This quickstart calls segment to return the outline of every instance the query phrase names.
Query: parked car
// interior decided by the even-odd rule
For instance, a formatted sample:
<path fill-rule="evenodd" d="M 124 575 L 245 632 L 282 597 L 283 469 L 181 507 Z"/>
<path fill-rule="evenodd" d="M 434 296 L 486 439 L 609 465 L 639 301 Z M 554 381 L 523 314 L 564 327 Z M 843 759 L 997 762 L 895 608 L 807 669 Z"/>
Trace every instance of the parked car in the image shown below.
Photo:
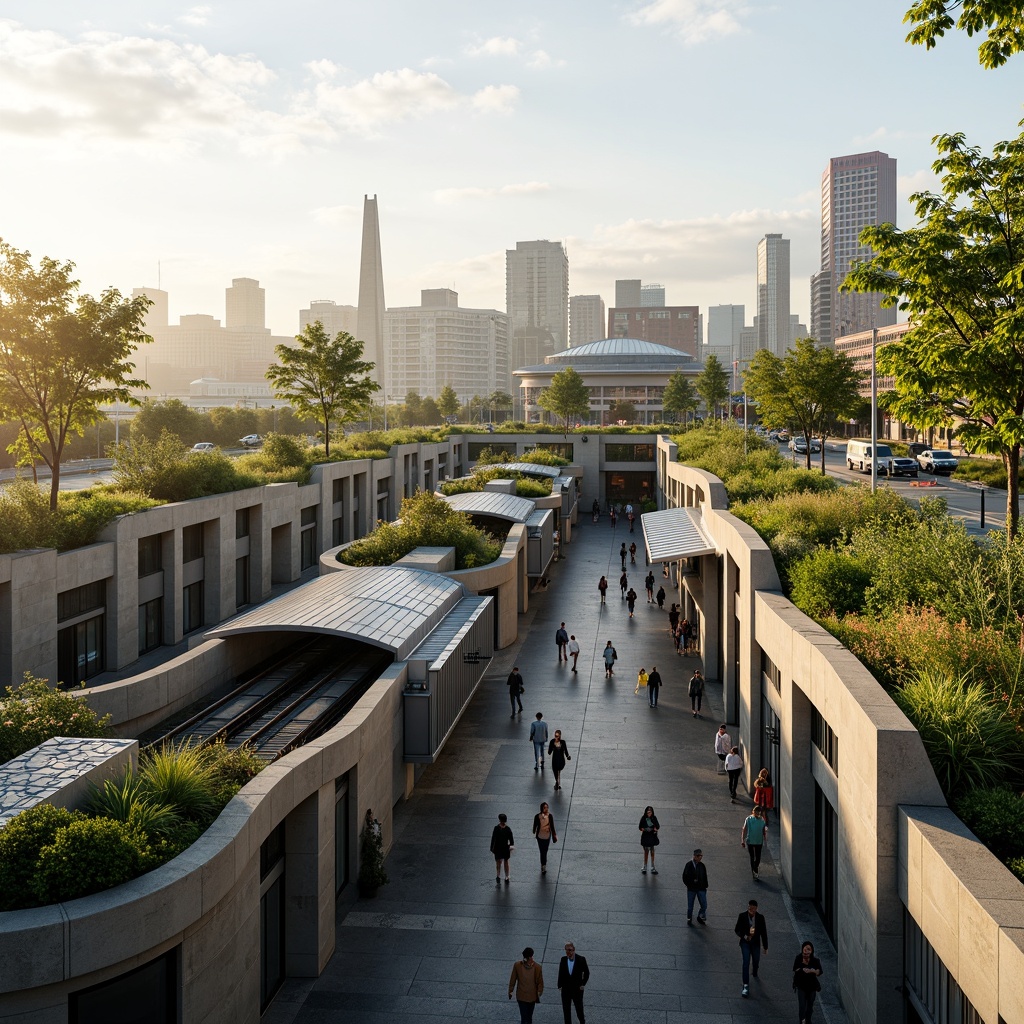
<path fill-rule="evenodd" d="M 194 452 L 211 451 L 217 447 L 213 442 L 199 442 L 194 444 L 191 450 Z"/>
<path fill-rule="evenodd" d="M 916 458 L 924 452 L 929 450 L 929 444 L 922 442 L 909 442 L 907 446 L 910 456 Z"/>
<path fill-rule="evenodd" d="M 810 449 L 811 453 L 820 453 L 822 449 L 822 444 L 821 439 L 812 437 L 810 441 Z"/>
<path fill-rule="evenodd" d="M 959 460 L 948 451 L 940 449 L 928 449 L 921 453 L 917 459 L 920 467 L 923 471 L 939 475 L 950 475 L 958 466 Z"/>
<path fill-rule="evenodd" d="M 240 444 L 246 447 L 258 447 L 262 444 L 262 440 L 259 435 L 254 433 L 245 436 L 240 439 Z"/>
<path fill-rule="evenodd" d="M 893 476 L 908 476 L 916 478 L 919 474 L 919 465 L 915 458 L 896 456 L 891 459 L 891 472 Z"/>
<path fill-rule="evenodd" d="M 807 454 L 808 448 L 806 438 L 802 435 L 798 435 L 790 440 L 788 446 L 789 450 L 797 454 Z"/>

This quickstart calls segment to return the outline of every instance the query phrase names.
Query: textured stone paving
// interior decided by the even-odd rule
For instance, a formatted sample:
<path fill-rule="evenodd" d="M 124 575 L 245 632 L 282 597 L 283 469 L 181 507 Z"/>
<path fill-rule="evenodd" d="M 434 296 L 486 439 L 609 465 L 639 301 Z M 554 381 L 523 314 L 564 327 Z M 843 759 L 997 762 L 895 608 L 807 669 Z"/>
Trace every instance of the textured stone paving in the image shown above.
<path fill-rule="evenodd" d="M 265 1024 L 414 1024 L 480 1019 L 517 1022 L 518 1007 L 506 997 L 509 972 L 524 946 L 534 946 L 547 988 L 534 1020 L 540 1024 L 563 1019 L 555 980 L 563 945 L 571 938 L 592 967 L 585 998 L 590 1023 L 715 1024 L 798 1019 L 790 967 L 804 937 L 813 940 L 826 969 L 816 1020 L 846 1021 L 836 1003 L 834 962 L 814 910 L 788 899 L 773 861 L 774 827 L 756 884 L 738 836 L 750 802 L 730 803 L 725 776 L 717 776 L 712 743 L 722 709 L 721 686 L 710 685 L 702 721 L 693 719 L 684 687 L 698 660 L 675 656 L 667 631 L 667 613 L 645 602 L 642 563 L 629 576 L 640 597 L 633 621 L 618 593 L 618 545 L 629 538 L 623 523 L 613 533 L 606 520 L 584 524 L 551 574 L 551 587 L 532 597 L 530 613 L 521 620 L 521 643 L 496 656 L 477 695 L 437 763 L 424 772 L 411 799 L 395 809 L 395 842 L 386 866 L 392 882 L 373 900 L 360 900 L 347 890 L 338 905 L 337 951 L 319 980 L 287 982 L 263 1020 Z M 758 899 L 769 928 L 769 950 L 748 998 L 741 998 L 740 955 L 732 926 L 750 898 Z M 537 710 L 567 738 L 572 758 L 555 793 L 550 769 L 535 773 L 528 728 Z M 681 872 L 695 845 L 703 848 L 710 879 L 708 928 L 687 927 Z M 496 886 L 488 839 L 499 812 L 506 813 L 516 838 L 511 884 Z M 646 804 L 653 804 L 662 826 L 657 875 L 643 874 L 638 822 Z M 551 847 L 547 875 L 541 875 L 531 823 L 542 799 L 550 802 L 560 841 Z M 557 663 L 554 633 L 563 618 L 582 645 L 577 676 Z M 637 668 L 654 662 L 665 680 L 657 709 L 633 693 Z M 524 713 L 511 720 L 505 678 L 515 662 L 525 681 Z M 619 653 L 614 680 L 606 681 L 600 652 L 609 638 Z M 602 572 L 611 580 L 607 605 L 601 609 L 596 586 Z"/>

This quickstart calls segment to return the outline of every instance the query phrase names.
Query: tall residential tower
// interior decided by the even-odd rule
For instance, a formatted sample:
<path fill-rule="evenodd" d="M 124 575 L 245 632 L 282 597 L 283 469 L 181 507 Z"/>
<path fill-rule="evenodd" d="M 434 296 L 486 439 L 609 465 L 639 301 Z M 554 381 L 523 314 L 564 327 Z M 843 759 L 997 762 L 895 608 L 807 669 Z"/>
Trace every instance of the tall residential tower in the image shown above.
<path fill-rule="evenodd" d="M 781 358 L 790 346 L 790 241 L 779 234 L 767 234 L 759 242 L 757 248 L 757 300 L 758 348 L 768 349 Z"/>
<path fill-rule="evenodd" d="M 543 240 L 516 242 L 516 249 L 506 251 L 506 306 L 512 327 L 511 368 L 542 363 L 547 356 L 568 348 L 568 259 L 562 243 Z"/>

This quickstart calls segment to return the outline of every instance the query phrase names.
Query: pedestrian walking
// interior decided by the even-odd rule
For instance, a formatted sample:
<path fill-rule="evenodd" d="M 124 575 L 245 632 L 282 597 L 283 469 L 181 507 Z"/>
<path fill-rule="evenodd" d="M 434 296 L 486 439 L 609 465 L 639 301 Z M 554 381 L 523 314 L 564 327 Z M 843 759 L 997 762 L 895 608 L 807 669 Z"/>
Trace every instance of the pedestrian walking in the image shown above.
<path fill-rule="evenodd" d="M 716 734 L 714 744 L 715 752 L 719 760 L 718 774 L 724 774 L 726 770 L 724 762 L 732 746 L 731 738 L 727 731 L 727 726 L 723 723 Z"/>
<path fill-rule="evenodd" d="M 768 827 L 760 807 L 755 806 L 749 816 L 745 819 L 741 829 L 741 847 L 747 847 L 753 879 L 756 882 L 759 878 L 759 869 L 764 844 L 767 840 Z"/>
<path fill-rule="evenodd" d="M 534 771 L 543 770 L 544 766 L 544 753 L 548 740 L 548 726 L 543 720 L 542 712 L 537 712 L 535 720 L 530 727 L 530 740 L 533 744 L 535 757 Z"/>
<path fill-rule="evenodd" d="M 568 653 L 572 660 L 572 667 L 571 672 L 577 673 L 577 663 L 580 652 L 580 646 L 575 636 L 571 634 L 568 645 Z M 603 602 L 603 593 L 602 595 L 602 604 Z"/>
<path fill-rule="evenodd" d="M 669 633 L 673 635 L 680 621 L 680 613 L 677 604 L 673 603 L 670 608 L 668 615 L 669 619 Z"/>
<path fill-rule="evenodd" d="M 558 661 L 560 665 L 564 661 L 568 664 L 568 658 L 567 649 L 569 638 L 564 622 L 562 622 L 555 635 L 556 644 L 558 652 Z"/>
<path fill-rule="evenodd" d="M 814 955 L 814 946 L 810 941 L 802 943 L 801 952 L 794 958 L 793 971 L 793 987 L 798 996 L 798 1011 L 801 1024 L 811 1024 L 813 1008 L 817 993 L 821 991 L 820 978 L 822 971 L 820 960 Z"/>
<path fill-rule="evenodd" d="M 613 668 L 614 663 L 617 659 L 617 653 L 610 640 L 606 642 L 606 646 L 603 651 L 603 658 L 606 669 L 606 679 L 614 675 Z"/>
<path fill-rule="evenodd" d="M 548 747 L 548 751 L 555 782 L 554 789 L 561 790 L 560 777 L 567 761 L 571 760 L 567 745 L 563 739 L 561 730 L 556 729 Z"/>
<path fill-rule="evenodd" d="M 689 629 L 689 620 L 684 618 L 680 624 L 679 630 L 681 638 L 679 648 L 684 655 L 688 653 Z"/>
<path fill-rule="evenodd" d="M 692 621 L 688 623 L 687 636 L 687 650 L 690 655 L 699 655 L 699 628 L 696 621 Z"/>
<path fill-rule="evenodd" d="M 624 508 L 624 511 L 627 516 L 632 515 L 634 511 L 634 509 L 631 503 L 627 503 Z"/>
<path fill-rule="evenodd" d="M 634 533 L 635 514 L 631 511 L 627 513 L 627 517 L 629 525 L 629 533 Z"/>
<path fill-rule="evenodd" d="M 736 801 L 739 777 L 744 763 L 740 755 L 738 746 L 733 746 L 727 755 L 724 763 L 729 779 L 729 789 L 732 803 Z"/>
<path fill-rule="evenodd" d="M 698 848 L 693 851 L 693 858 L 685 865 L 682 875 L 682 880 L 687 890 L 687 924 L 692 926 L 693 920 L 693 908 L 696 901 L 699 906 L 697 922 L 706 926 L 707 906 L 708 874 L 704 864 L 702 850 Z"/>
<path fill-rule="evenodd" d="M 510 1001 L 515 993 L 520 1013 L 520 1024 L 532 1024 L 535 1009 L 543 993 L 544 985 L 541 965 L 534 961 L 534 950 L 530 947 L 525 947 L 521 959 L 513 965 L 509 983 L 508 994 Z"/>
<path fill-rule="evenodd" d="M 596 523 L 598 522 L 600 513 L 600 507 L 598 499 L 595 498 L 593 503 L 592 510 L 593 522 Z"/>
<path fill-rule="evenodd" d="M 564 1024 L 571 1024 L 571 1007 L 575 1007 L 577 1017 L 579 1024 L 586 1024 L 583 1003 L 583 993 L 590 976 L 589 968 L 586 958 L 576 954 L 574 943 L 568 942 L 564 947 L 566 955 L 561 958 L 559 965 L 557 984 L 561 997 L 564 1019 Z"/>
<path fill-rule="evenodd" d="M 630 560 L 631 564 L 636 565 L 636 555 L 637 547 L 634 541 L 629 546 Z"/>
<path fill-rule="evenodd" d="M 648 603 L 654 603 L 654 584 L 655 580 L 652 570 L 648 574 L 645 578 L 645 587 Z"/>
<path fill-rule="evenodd" d="M 505 879 L 505 885 L 510 883 L 510 857 L 514 847 L 514 840 L 513 833 L 507 822 L 507 815 L 499 812 L 498 819 L 499 823 L 493 828 L 490 846 L 490 850 L 495 860 L 496 866 L 496 884 L 500 885 L 502 867 L 504 867 Z"/>
<path fill-rule="evenodd" d="M 762 768 L 754 782 L 754 803 L 763 809 L 765 821 L 770 819 L 770 811 L 774 806 L 774 790 L 770 773 L 768 768 Z"/>
<path fill-rule="evenodd" d="M 608 587 L 608 582 L 605 576 L 601 575 L 598 586 L 600 597 L 600 602 L 602 605 L 606 603 L 606 594 Z"/>
<path fill-rule="evenodd" d="M 630 588 L 626 595 L 627 606 L 629 614 L 629 618 L 633 618 L 634 616 L 636 600 L 638 596 L 633 588 Z"/>
<path fill-rule="evenodd" d="M 742 958 L 742 986 L 741 995 L 746 998 L 749 994 L 749 985 L 750 975 L 757 979 L 761 953 L 768 954 L 768 940 L 766 922 L 764 916 L 758 912 L 758 904 L 756 900 L 750 900 L 746 911 L 739 914 L 734 930 L 739 938 Z"/>
<path fill-rule="evenodd" d="M 677 656 L 682 656 L 683 652 L 683 639 L 684 633 L 682 624 L 678 624 L 672 634 L 674 648 Z"/>
<path fill-rule="evenodd" d="M 621 599 L 625 599 L 626 592 L 629 586 L 628 577 L 625 571 L 623 571 L 619 581 L 621 595 Z"/>
<path fill-rule="evenodd" d="M 610 524 L 613 531 L 615 530 L 617 519 L 616 511 L 613 504 L 610 510 Z"/>
<path fill-rule="evenodd" d="M 648 695 L 651 708 L 657 708 L 660 689 L 662 685 L 662 679 L 656 667 L 652 665 L 652 670 L 648 677 Z"/>
<path fill-rule="evenodd" d="M 664 603 L 666 598 L 666 594 L 663 586 L 659 586 L 659 589 L 657 593 L 656 598 L 659 609 L 663 609 Z"/>
<path fill-rule="evenodd" d="M 549 845 L 558 841 L 553 817 L 550 812 L 548 802 L 541 802 L 539 812 L 535 816 L 533 824 L 533 834 L 537 841 L 539 850 L 541 869 L 542 874 L 546 873 L 547 857 Z"/>
<path fill-rule="evenodd" d="M 691 701 L 691 707 L 694 718 L 702 718 L 701 709 L 704 690 L 704 679 L 699 669 L 696 669 L 690 679 L 688 685 L 688 691 Z"/>
<path fill-rule="evenodd" d="M 524 691 L 524 686 L 522 677 L 517 666 L 514 666 L 507 680 L 507 684 L 509 691 L 512 713 L 510 717 L 515 719 L 517 712 L 517 703 L 518 705 L 518 713 L 522 713 L 523 708 L 521 696 Z"/>
<path fill-rule="evenodd" d="M 625 542 L 623 542 L 620 549 L 619 556 L 620 554 L 621 565 L 622 571 L 625 572 L 626 568 L 627 548 Z"/>
<path fill-rule="evenodd" d="M 646 688 L 649 678 L 643 666 L 638 671 L 637 683 L 633 694 L 638 694 L 641 688 Z"/>
<path fill-rule="evenodd" d="M 640 841 L 644 854 L 642 873 L 647 874 L 648 859 L 650 859 L 651 873 L 657 876 L 658 872 L 655 863 L 655 847 L 660 844 L 659 832 L 660 824 L 652 806 L 647 806 L 639 822 Z"/>

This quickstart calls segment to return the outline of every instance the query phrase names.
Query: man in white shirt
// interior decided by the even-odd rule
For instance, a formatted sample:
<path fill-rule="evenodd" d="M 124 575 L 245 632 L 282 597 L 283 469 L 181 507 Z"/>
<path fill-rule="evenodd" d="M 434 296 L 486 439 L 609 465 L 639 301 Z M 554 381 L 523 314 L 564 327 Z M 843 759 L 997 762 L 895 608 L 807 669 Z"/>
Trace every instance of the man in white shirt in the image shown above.
<path fill-rule="evenodd" d="M 732 741 L 730 736 L 727 731 L 727 725 L 724 723 L 720 725 L 718 732 L 715 737 L 714 749 L 720 763 L 719 765 L 718 774 L 726 773 L 725 760 L 732 747 Z"/>
<path fill-rule="evenodd" d="M 572 672 L 577 673 L 577 662 L 580 651 L 580 646 L 574 635 L 571 635 L 568 646 L 568 652 L 572 659 Z"/>

